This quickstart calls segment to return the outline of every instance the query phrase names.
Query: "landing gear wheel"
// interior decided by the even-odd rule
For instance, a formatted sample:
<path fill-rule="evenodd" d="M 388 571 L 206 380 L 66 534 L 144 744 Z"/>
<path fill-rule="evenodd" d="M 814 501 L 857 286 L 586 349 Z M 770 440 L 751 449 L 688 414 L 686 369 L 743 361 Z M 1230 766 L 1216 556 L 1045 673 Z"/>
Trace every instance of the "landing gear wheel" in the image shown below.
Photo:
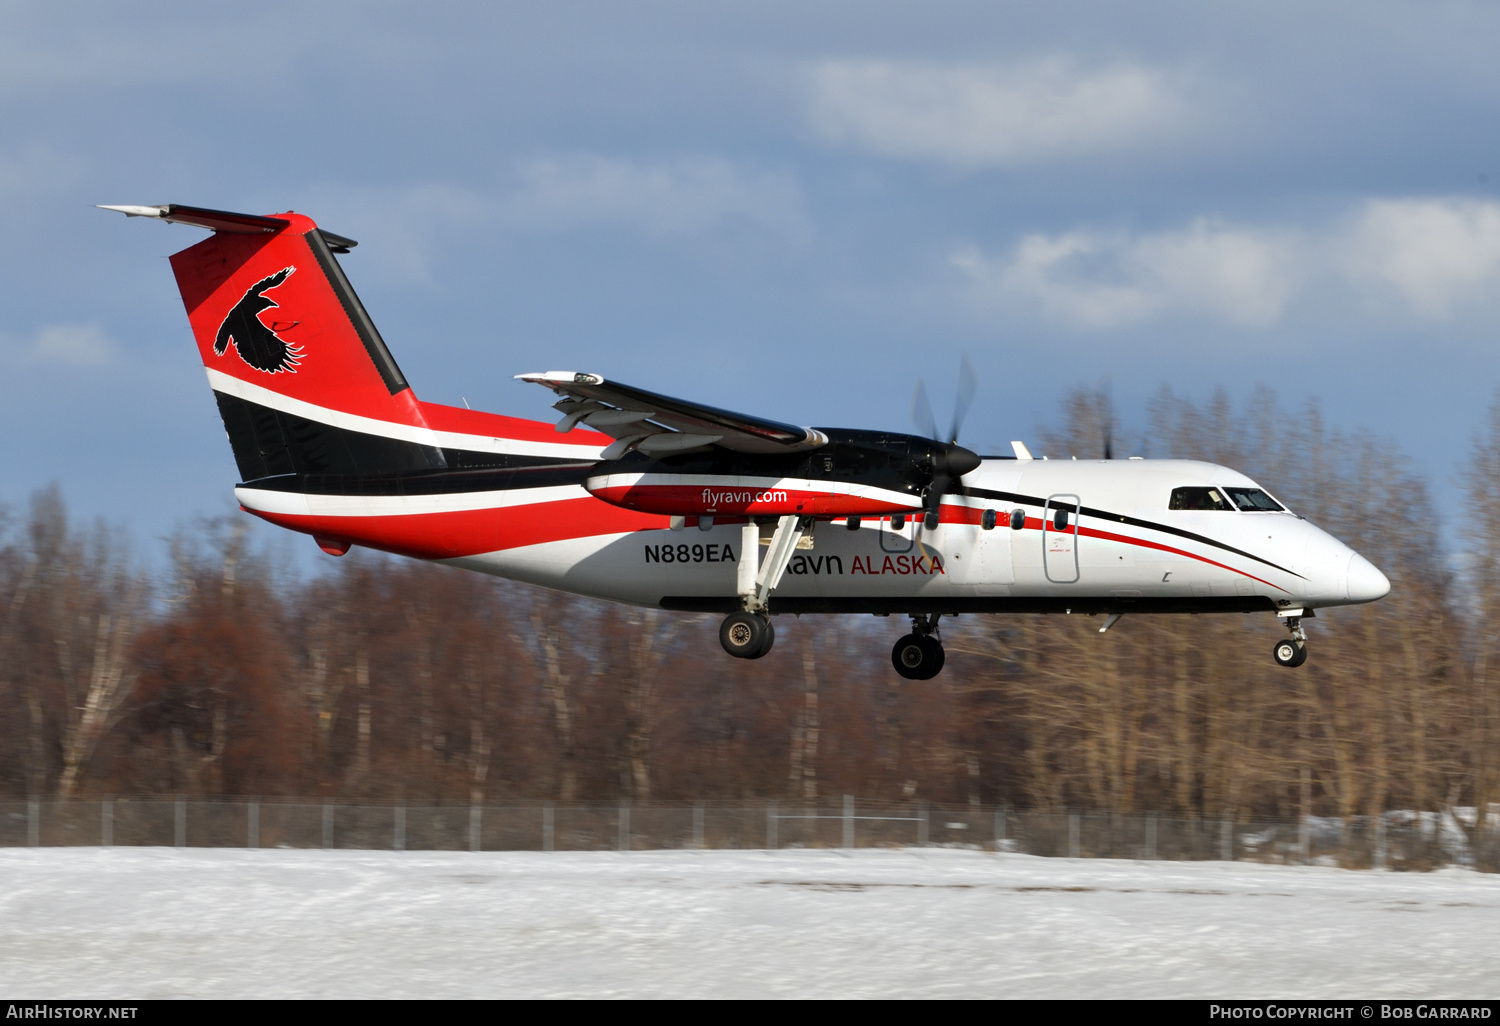
<path fill-rule="evenodd" d="M 937 676 L 942 670 L 946 662 L 945 650 L 939 640 L 931 636 L 927 636 L 924 640 L 933 654 L 933 666 L 929 678 Z"/>
<path fill-rule="evenodd" d="M 945 653 L 940 643 L 934 638 L 913 633 L 898 640 L 892 651 L 892 664 L 899 675 L 909 680 L 926 680 L 938 675 L 945 662 Z"/>
<path fill-rule="evenodd" d="M 728 615 L 721 625 L 719 633 L 720 642 L 725 651 L 733 657 L 752 659 L 759 658 L 768 652 L 774 642 L 774 630 L 766 617 L 756 613 L 739 612 Z"/>
<path fill-rule="evenodd" d="M 1285 667 L 1297 667 L 1305 663 L 1308 653 L 1306 645 L 1289 638 L 1277 642 L 1273 650 L 1273 656 L 1278 664 Z"/>
<path fill-rule="evenodd" d="M 774 624 L 767 619 L 765 622 L 765 638 L 759 650 L 754 654 L 746 658 L 758 659 L 769 653 L 774 645 L 775 637 L 775 631 Z"/>

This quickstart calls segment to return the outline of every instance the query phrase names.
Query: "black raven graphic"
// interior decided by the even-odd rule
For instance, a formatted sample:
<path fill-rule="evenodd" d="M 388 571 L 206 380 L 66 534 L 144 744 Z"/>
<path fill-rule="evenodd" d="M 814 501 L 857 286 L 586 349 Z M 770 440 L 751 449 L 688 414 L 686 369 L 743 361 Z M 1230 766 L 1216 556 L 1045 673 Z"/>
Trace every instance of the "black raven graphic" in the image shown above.
<path fill-rule="evenodd" d="M 278 303 L 262 294 L 281 285 L 297 268 L 288 267 L 254 284 L 228 313 L 218 331 L 214 345 L 215 355 L 223 355 L 229 342 L 233 343 L 241 358 L 252 367 L 267 373 L 289 372 L 294 373 L 302 355 L 302 348 L 287 343 L 261 321 L 258 314 L 267 309 L 278 308 Z"/>

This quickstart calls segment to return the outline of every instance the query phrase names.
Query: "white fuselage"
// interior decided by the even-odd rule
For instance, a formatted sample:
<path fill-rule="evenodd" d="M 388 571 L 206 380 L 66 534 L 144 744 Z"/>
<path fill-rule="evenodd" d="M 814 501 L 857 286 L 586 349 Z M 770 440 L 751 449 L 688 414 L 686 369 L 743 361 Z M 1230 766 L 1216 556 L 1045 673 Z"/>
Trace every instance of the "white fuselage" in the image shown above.
<path fill-rule="evenodd" d="M 1352 550 L 1295 513 L 1168 509 L 1169 494 L 1180 486 L 1257 487 L 1249 478 L 1229 468 L 1196 461 L 1162 460 L 1065 461 L 989 459 L 962 479 L 963 494 L 944 496 L 942 522 L 928 530 L 918 517 L 865 519 L 852 531 L 843 520 L 818 522 L 793 559 L 775 594 L 771 610 L 837 611 L 910 606 L 942 611 L 1070 608 L 1181 611 L 1193 609 L 1296 609 L 1374 601 L 1389 590 L 1385 576 Z M 455 565 L 599 598 L 668 608 L 718 608 L 734 599 L 743 533 L 739 524 L 718 524 L 703 530 L 690 524 L 678 529 L 596 535 L 503 549 L 450 560 Z M 1011 510 L 1026 514 L 1021 530 L 1010 529 Z M 983 528 L 983 511 L 996 510 L 997 527 Z M 1058 510 L 1067 513 L 1064 529 L 1056 529 Z"/>

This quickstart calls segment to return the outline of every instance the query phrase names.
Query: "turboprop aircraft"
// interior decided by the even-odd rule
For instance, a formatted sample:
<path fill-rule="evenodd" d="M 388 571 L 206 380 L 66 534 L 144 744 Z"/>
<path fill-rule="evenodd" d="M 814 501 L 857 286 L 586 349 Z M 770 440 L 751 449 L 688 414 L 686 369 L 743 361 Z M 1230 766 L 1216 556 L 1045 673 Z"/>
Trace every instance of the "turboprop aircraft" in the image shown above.
<path fill-rule="evenodd" d="M 358 545 L 590 596 L 677 611 L 724 613 L 720 642 L 732 657 L 759 658 L 772 649 L 774 614 L 852 613 L 909 616 L 912 629 L 893 646 L 892 665 L 906 679 L 929 679 L 944 666 L 939 618 L 966 613 L 1072 613 L 1106 616 L 1101 633 L 1128 613 L 1264 612 L 1282 618 L 1291 635 L 1274 646 L 1278 664 L 1298 667 L 1308 658 L 1303 620 L 1318 608 L 1373 601 L 1387 594 L 1390 583 L 1372 564 L 1233 469 L 1192 460 L 1037 460 L 1017 441 L 1013 455 L 982 457 L 949 439 L 884 431 L 801 427 L 656 394 L 587 372 L 549 371 L 517 375 L 554 393 L 556 425 L 418 401 L 338 263 L 357 244 L 294 212 L 265 216 L 170 205 L 105 207 L 132 216 L 204 228 L 213 233 L 170 259 L 238 468 L 236 496 L 242 510 L 311 537 L 324 552 L 339 556 Z"/>

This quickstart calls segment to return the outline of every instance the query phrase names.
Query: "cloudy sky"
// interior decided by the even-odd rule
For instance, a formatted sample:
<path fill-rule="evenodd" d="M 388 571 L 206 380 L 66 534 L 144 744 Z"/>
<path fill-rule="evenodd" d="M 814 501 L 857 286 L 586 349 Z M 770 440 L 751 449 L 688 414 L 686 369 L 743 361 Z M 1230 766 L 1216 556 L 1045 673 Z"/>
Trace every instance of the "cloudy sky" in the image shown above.
<path fill-rule="evenodd" d="M 0 430 L 0 504 L 56 480 L 77 512 L 125 523 L 148 552 L 173 526 L 230 510 L 234 468 L 165 258 L 202 234 L 99 212 L 92 203 L 183 203 L 257 212 L 297 209 L 362 245 L 342 262 L 421 398 L 540 418 L 549 414 L 543 391 L 510 380 L 518 371 L 592 370 L 639 386 L 799 423 L 907 429 L 914 378 L 925 375 L 942 421 L 962 353 L 971 354 L 982 385 L 963 440 L 982 450 L 1034 436 L 1068 389 L 1109 379 L 1128 434 L 1141 431 L 1146 400 L 1164 384 L 1194 398 L 1270 384 L 1292 408 L 1316 396 L 1332 426 L 1393 436 L 1425 469 L 1444 506 L 1458 498 L 1452 479 L 1500 377 L 1500 6 L 1475 3 L 814 3 L 547 3 L 519 4 L 0 4 Z"/>

